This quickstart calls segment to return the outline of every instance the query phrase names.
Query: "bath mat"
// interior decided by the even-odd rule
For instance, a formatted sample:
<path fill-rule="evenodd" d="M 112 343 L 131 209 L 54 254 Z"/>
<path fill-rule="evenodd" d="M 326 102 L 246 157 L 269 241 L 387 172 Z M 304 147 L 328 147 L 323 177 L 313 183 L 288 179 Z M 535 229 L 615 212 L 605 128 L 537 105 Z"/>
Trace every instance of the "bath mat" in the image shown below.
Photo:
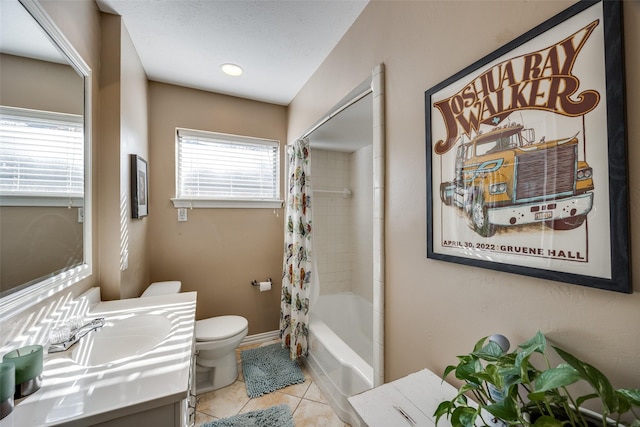
<path fill-rule="evenodd" d="M 255 398 L 293 384 L 298 384 L 304 382 L 304 375 L 301 369 L 295 361 L 291 361 L 289 357 L 289 350 L 281 347 L 280 343 L 270 345 L 242 351 L 241 354 L 242 366 L 247 393 L 250 398 Z"/>
<path fill-rule="evenodd" d="M 290 427 L 294 427 L 294 424 L 291 411 L 288 405 L 284 404 L 275 406 L 262 410 L 254 411 L 245 413 L 203 424 L 202 427 Z"/>

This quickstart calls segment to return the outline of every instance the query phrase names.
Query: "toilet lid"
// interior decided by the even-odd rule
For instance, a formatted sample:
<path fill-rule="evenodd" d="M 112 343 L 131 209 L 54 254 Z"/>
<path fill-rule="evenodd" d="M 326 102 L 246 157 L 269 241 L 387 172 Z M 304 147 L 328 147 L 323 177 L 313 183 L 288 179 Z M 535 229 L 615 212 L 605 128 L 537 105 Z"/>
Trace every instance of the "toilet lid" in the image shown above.
<path fill-rule="evenodd" d="M 248 321 L 244 317 L 233 315 L 225 315 L 196 321 L 195 330 L 196 341 L 211 341 L 225 339 L 241 333 L 248 325 Z"/>

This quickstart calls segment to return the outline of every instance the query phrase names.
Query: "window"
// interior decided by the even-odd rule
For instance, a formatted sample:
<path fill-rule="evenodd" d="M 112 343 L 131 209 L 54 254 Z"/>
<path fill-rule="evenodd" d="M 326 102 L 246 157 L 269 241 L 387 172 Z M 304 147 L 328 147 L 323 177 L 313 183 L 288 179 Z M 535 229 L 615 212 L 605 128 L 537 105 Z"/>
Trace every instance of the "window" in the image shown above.
<path fill-rule="evenodd" d="M 45 205 L 54 206 L 81 205 L 84 192 L 84 154 L 83 121 L 82 116 L 60 113 L 0 106 L 0 195 L 3 205 L 24 206 Z"/>
<path fill-rule="evenodd" d="M 279 187 L 279 142 L 270 140 L 193 130 L 177 129 L 176 171 L 177 181 L 176 197 L 173 201 L 175 207 L 281 207 Z"/>

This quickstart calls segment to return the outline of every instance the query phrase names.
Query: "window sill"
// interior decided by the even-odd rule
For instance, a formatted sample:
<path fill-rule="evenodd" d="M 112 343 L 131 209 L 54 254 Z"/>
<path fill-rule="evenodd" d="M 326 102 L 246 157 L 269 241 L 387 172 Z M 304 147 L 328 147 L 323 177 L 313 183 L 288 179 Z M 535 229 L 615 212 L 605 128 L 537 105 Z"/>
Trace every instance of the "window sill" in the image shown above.
<path fill-rule="evenodd" d="M 71 196 L 53 196 L 31 195 L 2 195 L 0 198 L 0 206 L 23 207 L 69 207 L 84 207 L 84 201 L 83 197 Z"/>
<path fill-rule="evenodd" d="M 187 199 L 171 198 L 174 208 L 247 208 L 245 209 L 258 208 L 271 209 L 282 208 L 283 204 L 283 200 L 214 200 L 192 199 Z"/>

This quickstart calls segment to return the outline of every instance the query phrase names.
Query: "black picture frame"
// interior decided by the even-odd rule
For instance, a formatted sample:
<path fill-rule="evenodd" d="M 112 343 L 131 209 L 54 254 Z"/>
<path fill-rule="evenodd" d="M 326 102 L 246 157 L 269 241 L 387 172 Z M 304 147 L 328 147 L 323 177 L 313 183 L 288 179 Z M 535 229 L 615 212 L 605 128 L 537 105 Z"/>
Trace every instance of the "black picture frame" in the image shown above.
<path fill-rule="evenodd" d="M 132 218 L 141 218 L 147 216 L 149 211 L 148 206 L 149 199 L 148 188 L 148 166 L 146 160 L 139 156 L 134 154 L 130 154 L 131 174 L 131 196 Z"/>
<path fill-rule="evenodd" d="M 427 216 L 427 258 L 625 293 L 632 293 L 629 262 L 629 217 L 622 22 L 622 1 L 582 0 L 426 91 L 425 95 Z M 492 143 L 494 149 L 484 151 Z"/>

